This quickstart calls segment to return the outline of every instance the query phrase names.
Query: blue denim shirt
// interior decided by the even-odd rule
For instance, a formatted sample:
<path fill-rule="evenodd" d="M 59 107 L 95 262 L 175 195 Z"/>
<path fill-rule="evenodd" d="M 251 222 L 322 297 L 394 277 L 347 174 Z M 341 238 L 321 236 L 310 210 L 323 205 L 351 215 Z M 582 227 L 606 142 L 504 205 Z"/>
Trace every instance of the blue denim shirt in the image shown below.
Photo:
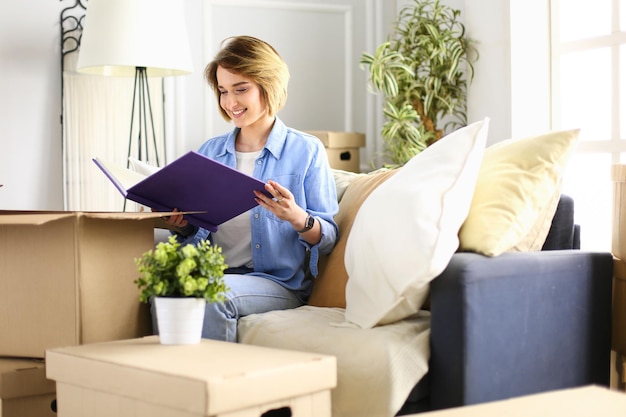
<path fill-rule="evenodd" d="M 287 127 L 280 119 L 276 117 L 274 125 L 263 150 L 256 161 L 253 176 L 265 182 L 271 179 L 285 187 L 293 194 L 296 203 L 316 218 L 320 224 L 322 233 L 320 243 L 311 245 L 302 239 L 289 222 L 282 221 L 271 212 L 259 206 L 250 210 L 252 255 L 254 267 L 253 275 L 262 276 L 277 282 L 285 287 L 299 292 L 304 298 L 308 297 L 312 283 L 305 279 L 305 263 L 307 250 L 310 254 L 309 269 L 313 276 L 317 276 L 317 266 L 320 254 L 329 254 L 337 240 L 338 228 L 333 218 L 338 210 L 335 182 L 329 165 L 324 147 L 318 138 Z M 236 167 L 235 140 L 240 129 L 236 128 L 229 133 L 208 140 L 199 148 L 198 152 L 232 167 Z M 210 238 L 210 231 L 200 228 L 197 233 L 186 239 L 184 243 L 196 243 L 204 239 Z M 235 268 L 239 265 L 228 265 Z"/>

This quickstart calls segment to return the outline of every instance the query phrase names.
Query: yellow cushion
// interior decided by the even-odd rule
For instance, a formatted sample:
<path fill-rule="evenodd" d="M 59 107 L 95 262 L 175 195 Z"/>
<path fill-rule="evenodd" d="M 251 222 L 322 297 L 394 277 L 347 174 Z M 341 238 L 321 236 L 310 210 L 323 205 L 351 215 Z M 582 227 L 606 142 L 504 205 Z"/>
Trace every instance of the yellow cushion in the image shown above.
<path fill-rule="evenodd" d="M 489 256 L 495 256 L 508 251 L 540 250 L 546 237 L 558 203 L 562 174 L 577 142 L 579 129 L 546 133 L 521 139 L 511 139 L 500 142 L 487 148 L 484 155 L 469 214 L 459 233 L 460 250 L 476 252 Z"/>
<path fill-rule="evenodd" d="M 333 250 L 329 255 L 320 258 L 319 271 L 318 276 L 314 282 L 311 295 L 308 302 L 309 305 L 321 307 L 346 307 L 345 287 L 348 280 L 348 276 L 344 263 L 344 256 L 346 243 L 356 215 L 363 202 L 373 190 L 397 172 L 397 170 L 380 170 L 370 174 L 362 174 L 354 177 L 343 193 L 335 219 L 339 229 L 339 237 Z"/>

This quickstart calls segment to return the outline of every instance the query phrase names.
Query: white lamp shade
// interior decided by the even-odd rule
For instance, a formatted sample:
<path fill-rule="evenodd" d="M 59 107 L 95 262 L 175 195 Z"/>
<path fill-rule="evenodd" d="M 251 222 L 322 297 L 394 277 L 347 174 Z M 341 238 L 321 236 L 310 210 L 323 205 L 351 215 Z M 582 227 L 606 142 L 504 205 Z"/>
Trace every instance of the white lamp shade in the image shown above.
<path fill-rule="evenodd" d="M 136 67 L 146 67 L 148 76 L 166 76 L 188 74 L 193 70 L 184 13 L 184 0 L 89 0 L 80 47 L 77 68 L 79 72 L 93 74 L 116 76 L 134 76 Z"/>

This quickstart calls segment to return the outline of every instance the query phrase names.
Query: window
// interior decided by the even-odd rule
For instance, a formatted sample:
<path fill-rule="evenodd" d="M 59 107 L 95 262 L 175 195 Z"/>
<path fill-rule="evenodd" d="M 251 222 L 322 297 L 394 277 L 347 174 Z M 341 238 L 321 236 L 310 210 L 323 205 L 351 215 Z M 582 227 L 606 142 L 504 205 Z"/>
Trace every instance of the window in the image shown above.
<path fill-rule="evenodd" d="M 564 175 L 563 192 L 573 196 L 576 202 L 576 222 L 582 226 L 582 245 L 584 249 L 611 251 L 613 195 L 613 184 L 611 180 L 611 164 L 626 163 L 626 0 L 598 0 L 591 2 L 584 0 L 552 0 L 550 4 L 551 50 L 551 124 L 553 131 L 580 127 L 580 144 Z"/>

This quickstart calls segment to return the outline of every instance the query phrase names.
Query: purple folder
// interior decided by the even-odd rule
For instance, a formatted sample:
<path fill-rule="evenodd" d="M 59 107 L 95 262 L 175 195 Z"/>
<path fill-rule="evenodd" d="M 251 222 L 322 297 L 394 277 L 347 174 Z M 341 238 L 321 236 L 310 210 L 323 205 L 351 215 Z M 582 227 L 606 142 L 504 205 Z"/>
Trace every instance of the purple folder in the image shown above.
<path fill-rule="evenodd" d="M 158 211 L 171 211 L 175 208 L 180 211 L 191 212 L 201 211 L 201 213 L 185 214 L 185 218 L 192 224 L 213 232 L 217 231 L 219 225 L 257 206 L 253 190 L 258 190 L 271 197 L 264 187 L 263 182 L 226 165 L 211 159 L 194 151 L 190 151 L 129 188 L 125 190 L 108 170 L 101 164 L 94 160 L 98 166 L 116 186 L 124 197 Z"/>

